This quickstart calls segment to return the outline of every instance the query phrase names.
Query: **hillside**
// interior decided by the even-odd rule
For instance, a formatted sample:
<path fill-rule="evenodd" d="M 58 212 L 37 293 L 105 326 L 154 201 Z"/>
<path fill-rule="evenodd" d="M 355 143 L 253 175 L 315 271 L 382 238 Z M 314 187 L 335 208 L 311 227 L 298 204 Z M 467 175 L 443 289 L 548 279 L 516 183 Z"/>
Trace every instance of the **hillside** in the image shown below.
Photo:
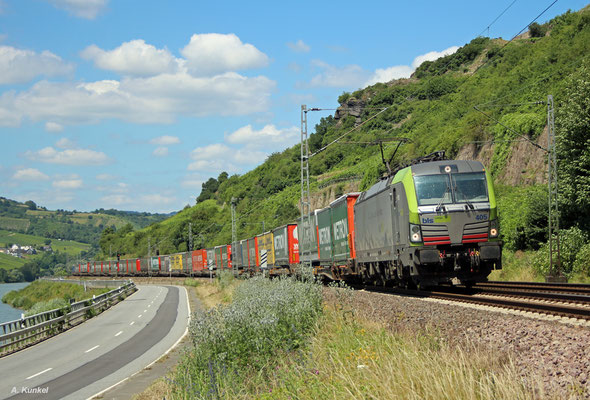
<path fill-rule="evenodd" d="M 23 203 L 0 197 L 0 229 L 16 233 L 20 233 L 38 236 L 51 239 L 74 240 L 89 244 L 97 244 L 103 230 L 107 227 L 121 228 L 129 223 L 135 229 L 140 229 L 152 223 L 164 220 L 170 215 L 132 212 L 124 211 L 99 209 L 92 212 L 82 212 L 61 210 L 51 211 L 44 207 L 38 206 L 31 200 Z M 4 244 L 0 237 L 0 247 Z"/>
<path fill-rule="evenodd" d="M 22 253 L 21 258 L 0 253 L 0 282 L 9 281 L 20 281 L 26 278 L 34 279 L 40 272 L 50 275 L 57 264 L 64 264 L 69 260 L 80 257 L 95 257 L 98 248 L 100 236 L 105 229 L 125 229 L 129 231 L 143 228 L 152 223 L 164 220 L 170 215 L 143 213 L 102 209 L 87 213 L 83 212 L 59 210 L 51 211 L 36 205 L 32 200 L 23 203 L 0 197 L 0 250 L 5 251 L 13 245 L 30 246 L 35 250 L 35 254 Z M 41 250 L 47 246 L 51 246 L 50 250 Z"/>
<path fill-rule="evenodd" d="M 310 136 L 310 149 L 312 153 L 357 126 L 344 140 L 313 157 L 310 161 L 313 209 L 323 207 L 338 196 L 348 191 L 365 190 L 377 181 L 385 171 L 377 141 L 393 137 L 407 139 L 396 154 L 393 163 L 398 163 L 438 150 L 445 150 L 449 158 L 480 159 L 491 171 L 498 187 L 502 229 L 508 250 L 538 249 L 546 240 L 546 193 L 541 185 L 545 183 L 546 152 L 530 144 L 527 140 L 546 147 L 547 95 L 554 95 L 560 145 L 560 157 L 565 162 L 579 142 L 567 139 L 568 113 L 577 104 L 571 104 L 572 94 L 586 77 L 590 47 L 590 11 L 588 7 L 578 12 L 569 12 L 541 25 L 532 25 L 529 32 L 511 41 L 478 37 L 451 55 L 420 65 L 411 78 L 377 84 L 339 97 L 340 108 L 332 115 L 308 112 L 309 123 L 319 120 Z M 230 176 L 224 173 L 206 182 L 195 206 L 184 210 L 171 218 L 136 232 L 105 232 L 101 240 L 103 255 L 110 247 L 131 255 L 146 255 L 149 242 L 162 253 L 186 251 L 188 247 L 188 223 L 192 223 L 194 248 L 227 243 L 231 240 L 230 200 L 237 197 L 238 238 L 245 238 L 296 219 L 299 215 L 300 175 L 300 150 L 298 145 L 268 157 L 264 163 L 246 174 Z M 590 229 L 590 225 L 574 217 L 576 207 L 577 177 L 586 166 L 563 171 L 566 184 L 562 186 L 564 205 L 563 226 L 567 228 L 577 225 L 584 233 Z M 385 142 L 386 159 L 390 157 L 398 142 Z M 588 100 L 583 96 L 577 100 L 582 103 Z M 520 211 L 517 215 L 512 211 L 518 206 Z"/>

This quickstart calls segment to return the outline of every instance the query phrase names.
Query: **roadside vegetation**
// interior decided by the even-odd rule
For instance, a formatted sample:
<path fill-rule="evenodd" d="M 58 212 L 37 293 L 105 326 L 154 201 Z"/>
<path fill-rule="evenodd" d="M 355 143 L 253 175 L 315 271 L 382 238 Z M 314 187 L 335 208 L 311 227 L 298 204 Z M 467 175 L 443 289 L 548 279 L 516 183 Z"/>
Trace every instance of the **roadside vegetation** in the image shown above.
<path fill-rule="evenodd" d="M 214 300 L 203 311 L 195 313 L 190 329 L 191 342 L 180 363 L 171 373 L 155 382 L 149 389 L 135 397 L 136 400 L 158 398 L 187 399 L 357 399 L 361 398 L 422 399 L 526 399 L 535 397 L 534 392 L 516 372 L 509 357 L 473 347 L 459 348 L 441 339 L 437 332 L 426 329 L 416 332 L 392 332 L 382 325 L 358 316 L 351 307 L 353 291 L 339 287 L 326 288 L 312 281 L 298 281 L 292 278 L 269 280 L 259 277 L 243 281 L 227 278 L 225 284 L 220 278 L 212 283 L 201 281 L 196 287 L 202 300 Z M 535 379 L 529 379 L 529 385 L 535 385 Z"/>
<path fill-rule="evenodd" d="M 112 289 L 104 288 L 88 288 L 85 290 L 84 286 L 72 283 L 40 281 L 36 281 L 22 289 L 9 292 L 2 297 L 2 302 L 6 303 L 13 307 L 26 311 L 29 315 L 57 308 L 61 308 L 69 306 L 71 299 L 75 302 L 90 298 L 94 295 L 99 295 L 107 292 Z"/>

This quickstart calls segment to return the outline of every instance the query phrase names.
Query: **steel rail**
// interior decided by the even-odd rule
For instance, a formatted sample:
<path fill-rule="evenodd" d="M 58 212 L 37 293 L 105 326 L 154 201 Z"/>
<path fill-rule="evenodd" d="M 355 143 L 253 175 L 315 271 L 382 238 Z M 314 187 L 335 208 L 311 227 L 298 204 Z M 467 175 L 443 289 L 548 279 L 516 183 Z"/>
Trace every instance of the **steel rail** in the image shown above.
<path fill-rule="evenodd" d="M 563 317 L 590 320 L 590 307 L 582 307 L 564 304 L 531 302 L 532 298 L 521 298 L 518 301 L 514 296 L 510 298 L 501 298 L 479 297 L 475 294 L 454 293 L 447 291 L 412 290 L 390 287 L 357 285 L 351 285 L 351 288 L 387 294 L 394 294 L 414 297 L 439 299 L 480 305 L 484 305 L 537 313 L 543 313 Z M 563 302 L 561 298 L 557 297 L 549 298 L 558 302 Z"/>

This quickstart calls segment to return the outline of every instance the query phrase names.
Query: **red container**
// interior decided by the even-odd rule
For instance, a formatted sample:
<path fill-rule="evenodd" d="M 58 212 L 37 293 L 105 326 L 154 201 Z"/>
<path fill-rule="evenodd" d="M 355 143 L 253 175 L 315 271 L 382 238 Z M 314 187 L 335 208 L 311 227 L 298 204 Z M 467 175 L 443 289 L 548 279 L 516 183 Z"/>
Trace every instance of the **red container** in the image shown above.
<path fill-rule="evenodd" d="M 289 256 L 289 264 L 299 264 L 299 247 L 297 231 L 297 224 L 289 224 L 287 227 L 288 242 Z"/>

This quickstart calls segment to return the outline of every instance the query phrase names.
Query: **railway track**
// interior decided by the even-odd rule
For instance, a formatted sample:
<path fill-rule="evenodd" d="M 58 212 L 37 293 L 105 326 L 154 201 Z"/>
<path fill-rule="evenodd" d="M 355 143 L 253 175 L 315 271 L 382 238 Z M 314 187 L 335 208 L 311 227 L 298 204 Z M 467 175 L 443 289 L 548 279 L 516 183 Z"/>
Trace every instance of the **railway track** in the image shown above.
<path fill-rule="evenodd" d="M 444 287 L 433 290 L 411 290 L 374 286 L 351 286 L 355 288 L 375 292 L 446 300 L 464 303 L 490 306 L 577 319 L 590 320 L 590 285 L 538 284 L 534 283 L 506 282 L 490 282 L 476 285 L 471 289 L 456 287 Z"/>

